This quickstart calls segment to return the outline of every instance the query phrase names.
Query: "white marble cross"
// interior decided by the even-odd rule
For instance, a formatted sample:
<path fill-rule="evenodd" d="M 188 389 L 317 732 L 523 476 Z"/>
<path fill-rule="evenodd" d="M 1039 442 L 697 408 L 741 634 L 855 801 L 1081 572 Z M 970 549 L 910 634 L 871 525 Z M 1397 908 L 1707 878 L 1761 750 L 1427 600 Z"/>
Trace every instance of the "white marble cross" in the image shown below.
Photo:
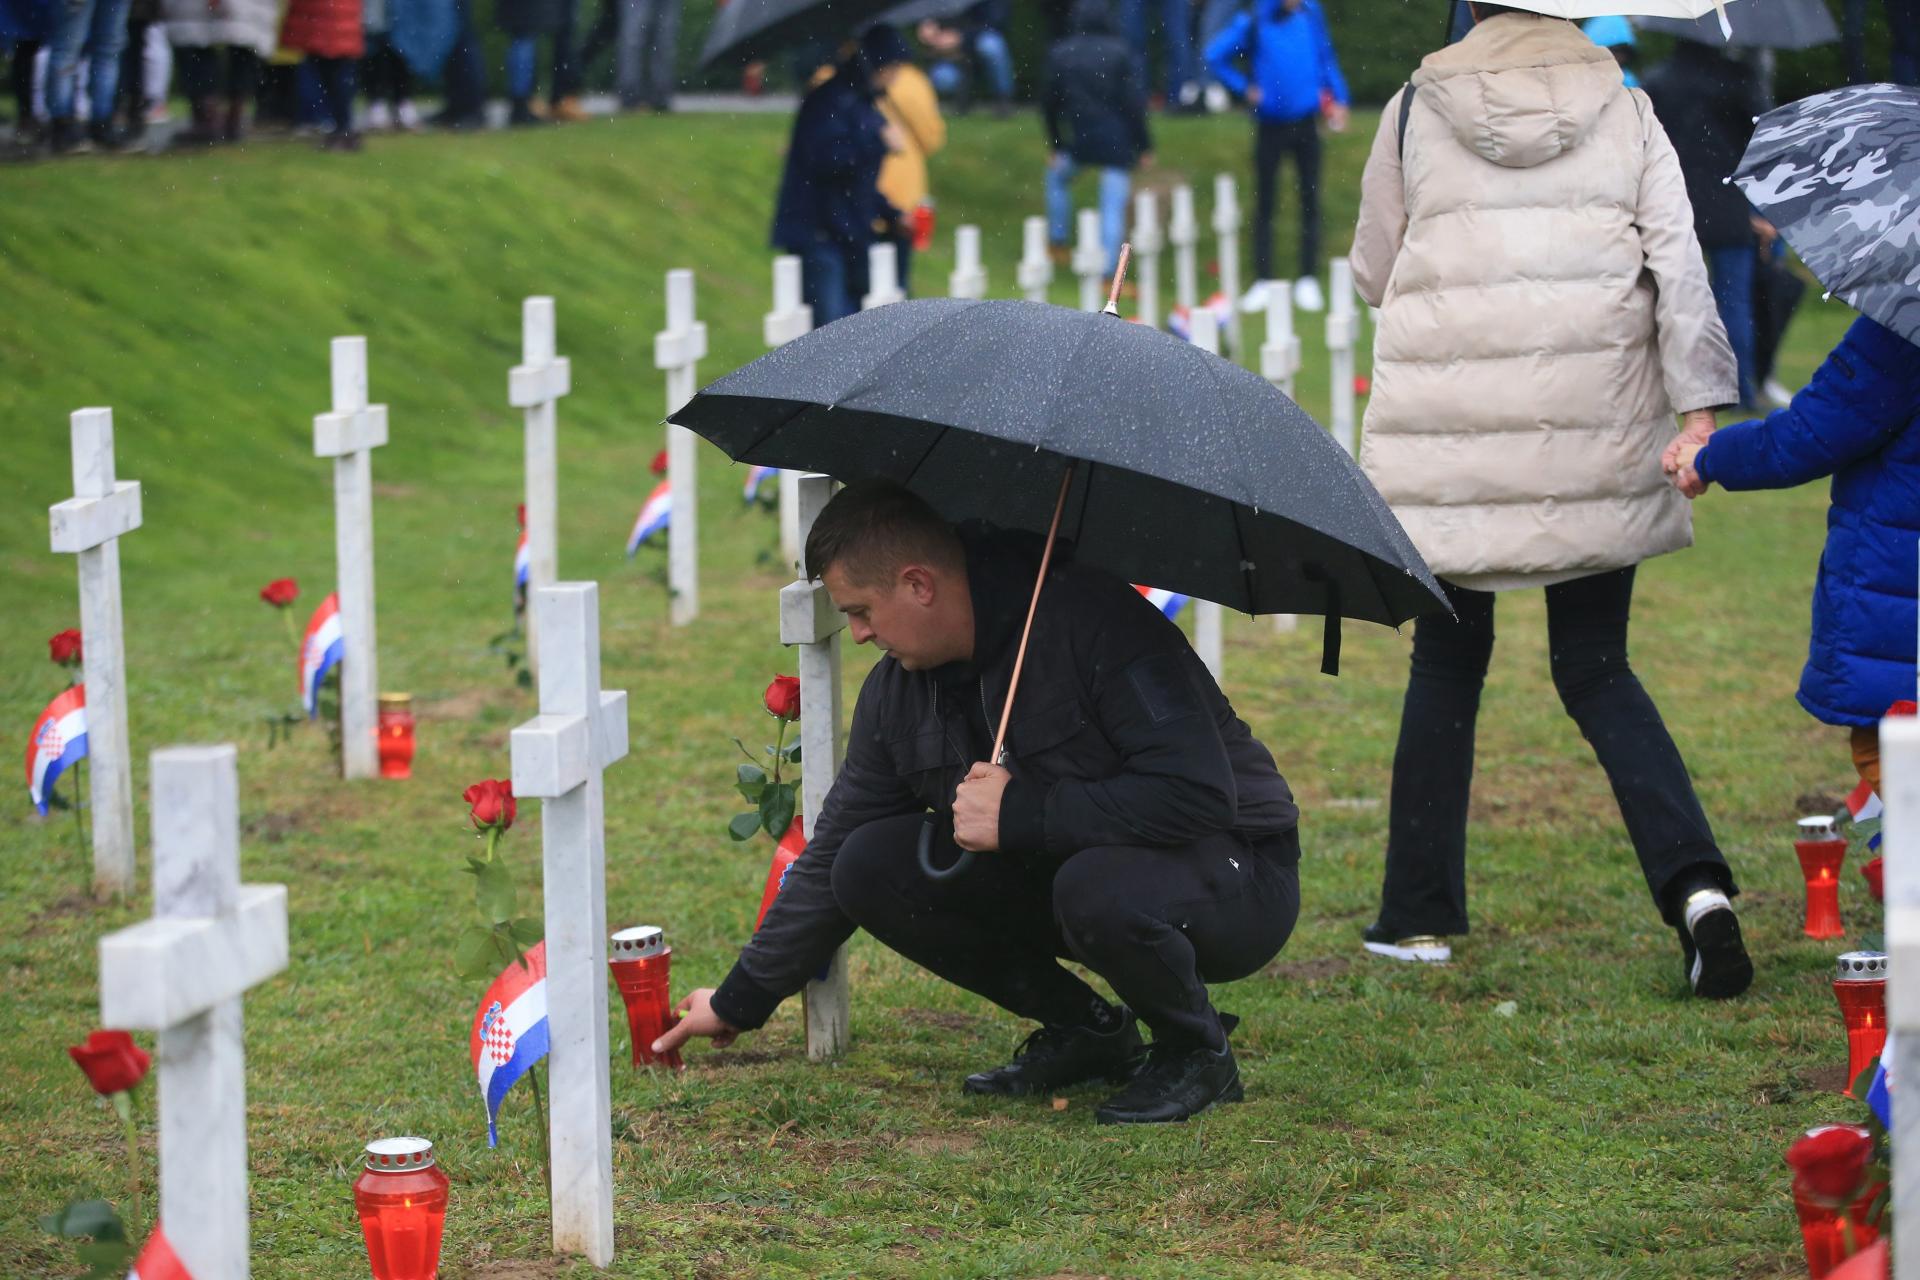
<path fill-rule="evenodd" d="M 1217 683 L 1222 677 L 1222 608 L 1217 603 L 1196 598 L 1193 603 L 1195 621 L 1194 648 Z M 1219 320 L 1211 307 L 1199 307 L 1190 312 L 1191 344 L 1212 354 L 1219 355 Z"/>
<path fill-rule="evenodd" d="M 794 255 L 783 255 L 775 258 L 773 265 L 773 309 L 763 317 L 763 336 L 766 347 L 777 348 L 811 331 L 813 318 L 811 307 L 803 302 L 803 268 L 801 259 Z M 797 565 L 801 554 L 797 497 L 798 472 L 782 470 L 779 474 L 779 521 L 783 554 L 788 565 Z"/>
<path fill-rule="evenodd" d="M 111 409 L 87 408 L 74 412 L 70 418 L 74 497 L 49 507 L 51 549 L 77 555 L 88 746 L 89 804 L 93 818 L 93 890 L 98 896 L 125 895 L 134 889 L 135 860 L 119 563 L 117 539 L 142 523 L 142 496 L 139 482 L 116 480 Z"/>
<path fill-rule="evenodd" d="M 1174 247 L 1175 267 L 1175 303 L 1192 313 L 1196 307 L 1198 296 L 1196 253 L 1199 233 L 1191 187 L 1184 183 L 1173 187 L 1170 219 L 1168 229 L 1168 241 Z"/>
<path fill-rule="evenodd" d="M 532 592 L 533 623 L 541 633 L 541 661 L 538 668 L 539 716 L 511 730 L 511 780 L 516 797 L 542 800 L 543 882 L 550 1050 L 549 1088 L 553 1247 L 556 1252 L 581 1254 L 598 1267 L 610 1264 L 614 1247 L 609 1062 L 603 769 L 628 754 L 627 693 L 602 691 L 597 584 L 569 581 Z"/>
<path fill-rule="evenodd" d="M 804 564 L 797 580 L 780 590 L 780 642 L 799 646 L 799 675 L 801 695 L 802 813 L 808 839 L 842 762 L 844 746 L 840 651 L 845 618 L 834 606 L 823 583 L 808 580 Z M 815 1060 L 838 1057 L 848 1044 L 849 1012 L 845 947 L 835 952 L 825 980 L 809 982 L 805 999 L 808 1055 Z M 825 475 L 806 475 L 800 480 L 800 508 L 803 532 L 808 531 L 834 492 L 834 482 Z"/>
<path fill-rule="evenodd" d="M 1048 292 L 1053 276 L 1053 265 L 1048 252 L 1048 227 L 1045 217 L 1031 216 L 1023 221 L 1023 244 L 1022 255 L 1017 268 L 1017 284 L 1026 300 L 1043 303 L 1048 301 Z"/>
<path fill-rule="evenodd" d="M 950 295 L 957 298 L 981 299 L 987 296 L 988 278 L 981 259 L 981 234 L 979 226 L 963 224 L 956 229 L 955 254 L 955 266 L 949 278 Z"/>
<path fill-rule="evenodd" d="M 1082 311 L 1100 312 L 1105 302 L 1102 287 L 1106 273 L 1106 254 L 1102 243 L 1100 213 L 1093 209 L 1080 209 L 1077 215 L 1077 235 L 1072 257 L 1072 268 L 1079 280 L 1079 306 Z"/>
<path fill-rule="evenodd" d="M 861 301 L 861 310 L 870 310 L 904 300 L 905 294 L 899 286 L 897 247 L 890 241 L 879 241 L 869 245 L 869 289 Z"/>
<path fill-rule="evenodd" d="M 1157 198 L 1153 190 L 1142 190 L 1136 193 L 1134 201 L 1134 224 L 1131 234 L 1133 277 L 1137 283 L 1137 317 L 1142 324 L 1152 328 L 1160 326 L 1159 292 L 1159 259 L 1165 244 L 1160 225 Z"/>
<path fill-rule="evenodd" d="M 1291 290 L 1273 282 L 1266 291 L 1266 334 L 1259 353 L 1261 375 L 1289 398 L 1293 398 L 1295 378 L 1301 363 L 1301 344 L 1294 327 Z M 1275 614 L 1274 618 L 1276 631 L 1291 632 L 1298 628 L 1298 616 L 1293 614 Z"/>
<path fill-rule="evenodd" d="M 1241 212 L 1238 205 L 1235 180 L 1231 174 L 1217 174 L 1215 182 L 1215 199 L 1211 225 L 1219 239 L 1218 255 L 1220 288 L 1230 305 L 1226 326 L 1229 345 L 1237 358 L 1242 349 L 1241 341 L 1239 251 L 1238 235 L 1241 224 Z"/>
<path fill-rule="evenodd" d="M 343 775 L 348 779 L 377 777 L 377 654 L 373 551 L 371 450 L 388 442 L 388 407 L 369 403 L 366 340 L 362 336 L 333 338 L 331 345 L 332 411 L 314 417 L 315 456 L 333 458 L 336 511 L 336 588 L 344 651 L 340 672 Z"/>
<path fill-rule="evenodd" d="M 1347 258 L 1333 258 L 1330 264 L 1329 305 L 1326 320 L 1326 342 L 1330 357 L 1330 423 L 1332 435 L 1351 457 L 1357 451 L 1354 385 L 1355 348 L 1359 333 L 1359 320 L 1356 308 L 1351 266 Z"/>
<path fill-rule="evenodd" d="M 1920 718 L 1888 717 L 1879 724 L 1883 798 L 1884 938 L 1890 966 L 1887 993 L 1888 1045 L 1899 1079 L 1893 1093 L 1892 1143 L 1898 1144 L 1892 1166 L 1892 1211 L 1920 1214 L 1920 1054 L 1920 928 Z M 1920 1278 L 1920 1251 L 1909 1247 L 1896 1254 L 1894 1275 L 1900 1280 Z"/>
<path fill-rule="evenodd" d="M 236 749 L 227 745 L 165 748 L 151 755 L 154 918 L 100 939 L 101 1022 L 110 1028 L 158 1032 L 159 1214 L 176 1255 L 196 1280 L 244 1280 L 248 1275 L 249 1212 L 242 999 L 246 991 L 285 969 L 288 961 L 287 894 L 284 886 L 240 884 Z"/>
<path fill-rule="evenodd" d="M 555 305 L 552 297 L 536 296 L 523 301 L 523 362 L 509 371 L 509 405 L 524 409 L 525 511 L 529 565 L 527 589 L 529 593 L 557 580 L 557 467 L 556 416 L 558 399 L 571 391 L 570 360 L 556 355 Z M 527 636 L 527 662 L 537 663 L 537 638 L 530 627 Z"/>
<path fill-rule="evenodd" d="M 673 488 L 669 527 L 669 581 L 671 622 L 677 626 L 691 622 L 699 614 L 697 522 L 696 435 L 685 427 L 667 425 L 668 475 Z M 666 416 L 677 413 L 697 392 L 697 362 L 708 353 L 708 327 L 696 319 L 694 272 L 678 268 L 667 273 L 667 327 L 655 336 L 654 356 L 655 368 L 666 372 Z"/>

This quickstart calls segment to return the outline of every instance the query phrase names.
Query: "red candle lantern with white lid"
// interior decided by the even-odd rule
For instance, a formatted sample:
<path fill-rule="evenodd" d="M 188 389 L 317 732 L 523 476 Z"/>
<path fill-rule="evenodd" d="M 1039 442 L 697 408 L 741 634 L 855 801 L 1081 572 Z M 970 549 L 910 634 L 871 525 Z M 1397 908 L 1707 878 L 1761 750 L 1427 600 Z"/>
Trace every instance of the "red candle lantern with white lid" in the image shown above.
<path fill-rule="evenodd" d="M 652 1051 L 653 1042 L 673 1024 L 670 991 L 671 948 L 665 942 L 662 928 L 646 924 L 613 932 L 609 946 L 609 966 L 627 1011 L 633 1066 L 660 1063 L 678 1069 L 683 1065 L 677 1049 L 661 1055 Z"/>
<path fill-rule="evenodd" d="M 374 1280 L 433 1280 L 437 1275 L 450 1182 L 435 1160 L 431 1141 L 410 1136 L 379 1139 L 366 1144 L 364 1168 L 352 1187 L 356 1208 L 362 1226 Z"/>
<path fill-rule="evenodd" d="M 1845 1022 L 1848 1043 L 1847 1096 L 1853 1096 L 1852 1082 L 1881 1056 L 1887 1037 L 1885 998 L 1889 958 L 1881 952 L 1851 951 L 1840 955 L 1837 959 L 1833 988 Z"/>
<path fill-rule="evenodd" d="M 1847 840 L 1836 831 L 1834 818 L 1830 816 L 1808 816 L 1798 820 L 1798 834 L 1794 845 L 1806 885 L 1806 910 L 1804 930 L 1805 937 L 1824 940 L 1845 936 L 1839 906 L 1839 878 L 1847 847 Z"/>

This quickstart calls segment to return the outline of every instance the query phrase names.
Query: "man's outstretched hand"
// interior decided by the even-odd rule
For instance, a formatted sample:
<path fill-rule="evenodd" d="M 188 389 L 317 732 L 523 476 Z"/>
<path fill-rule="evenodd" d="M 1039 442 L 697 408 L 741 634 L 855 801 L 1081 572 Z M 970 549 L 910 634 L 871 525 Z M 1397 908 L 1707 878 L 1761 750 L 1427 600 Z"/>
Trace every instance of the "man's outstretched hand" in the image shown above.
<path fill-rule="evenodd" d="M 999 849 L 999 819 L 1002 796 L 1012 776 L 1005 768 L 983 762 L 976 762 L 957 789 L 953 810 L 954 840 L 961 849 L 976 852 L 987 852 Z"/>
<path fill-rule="evenodd" d="M 675 1025 L 654 1041 L 652 1051 L 656 1054 L 664 1054 L 678 1049 L 690 1039 L 697 1036 L 711 1039 L 715 1048 L 725 1048 L 736 1039 L 740 1031 L 720 1018 L 711 1008 L 712 987 L 693 990 L 675 1005 L 675 1012 L 681 1016 Z"/>

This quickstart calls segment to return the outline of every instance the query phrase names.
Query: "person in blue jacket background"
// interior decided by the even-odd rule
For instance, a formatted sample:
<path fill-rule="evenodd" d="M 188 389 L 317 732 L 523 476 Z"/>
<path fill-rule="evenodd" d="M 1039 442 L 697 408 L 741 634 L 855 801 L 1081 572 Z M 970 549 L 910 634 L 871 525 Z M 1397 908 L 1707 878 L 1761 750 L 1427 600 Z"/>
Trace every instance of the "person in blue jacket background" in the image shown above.
<path fill-rule="evenodd" d="M 1679 436 L 1666 452 L 1665 467 L 1683 493 L 1696 498 L 1715 482 L 1730 490 L 1788 488 L 1827 475 L 1833 476 L 1827 535 L 1814 590 L 1810 647 L 1797 695 L 1799 703 L 1821 722 L 1850 727 L 1855 763 L 1863 779 L 1878 786 L 1877 724 L 1895 702 L 1916 698 L 1916 607 L 1920 575 L 1920 349 L 1891 330 L 1864 316 L 1856 320 L 1807 385 L 1781 411 L 1715 431 L 1703 446 Z"/>
<path fill-rule="evenodd" d="M 1299 267 L 1293 287 L 1295 307 L 1317 313 L 1326 305 L 1317 278 L 1320 247 L 1319 179 L 1322 156 L 1317 124 L 1323 113 L 1334 132 L 1345 130 L 1350 96 L 1337 60 L 1323 11 L 1316 0 L 1256 0 L 1209 43 L 1204 54 L 1211 73 L 1227 88 L 1247 101 L 1255 122 L 1254 158 L 1255 202 L 1253 229 L 1254 284 L 1240 303 L 1245 311 L 1263 309 L 1267 289 L 1275 279 L 1272 245 L 1277 173 L 1282 156 L 1292 156 L 1299 181 L 1301 216 Z M 1242 72 L 1238 64 L 1244 58 L 1251 62 L 1251 75 Z"/>

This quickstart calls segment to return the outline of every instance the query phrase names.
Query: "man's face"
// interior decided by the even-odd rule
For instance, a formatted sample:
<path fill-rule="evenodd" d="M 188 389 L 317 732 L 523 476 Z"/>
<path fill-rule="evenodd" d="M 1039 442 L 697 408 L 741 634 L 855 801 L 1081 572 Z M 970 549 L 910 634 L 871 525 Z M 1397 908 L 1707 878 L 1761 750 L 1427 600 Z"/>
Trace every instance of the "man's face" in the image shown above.
<path fill-rule="evenodd" d="M 836 562 L 821 577 L 836 608 L 847 616 L 849 636 L 858 644 L 872 643 L 893 656 L 906 669 L 912 671 L 931 669 L 952 660 L 952 638 L 934 606 L 935 592 L 932 574 L 922 566 L 908 565 L 897 573 L 886 586 L 856 586 Z"/>

